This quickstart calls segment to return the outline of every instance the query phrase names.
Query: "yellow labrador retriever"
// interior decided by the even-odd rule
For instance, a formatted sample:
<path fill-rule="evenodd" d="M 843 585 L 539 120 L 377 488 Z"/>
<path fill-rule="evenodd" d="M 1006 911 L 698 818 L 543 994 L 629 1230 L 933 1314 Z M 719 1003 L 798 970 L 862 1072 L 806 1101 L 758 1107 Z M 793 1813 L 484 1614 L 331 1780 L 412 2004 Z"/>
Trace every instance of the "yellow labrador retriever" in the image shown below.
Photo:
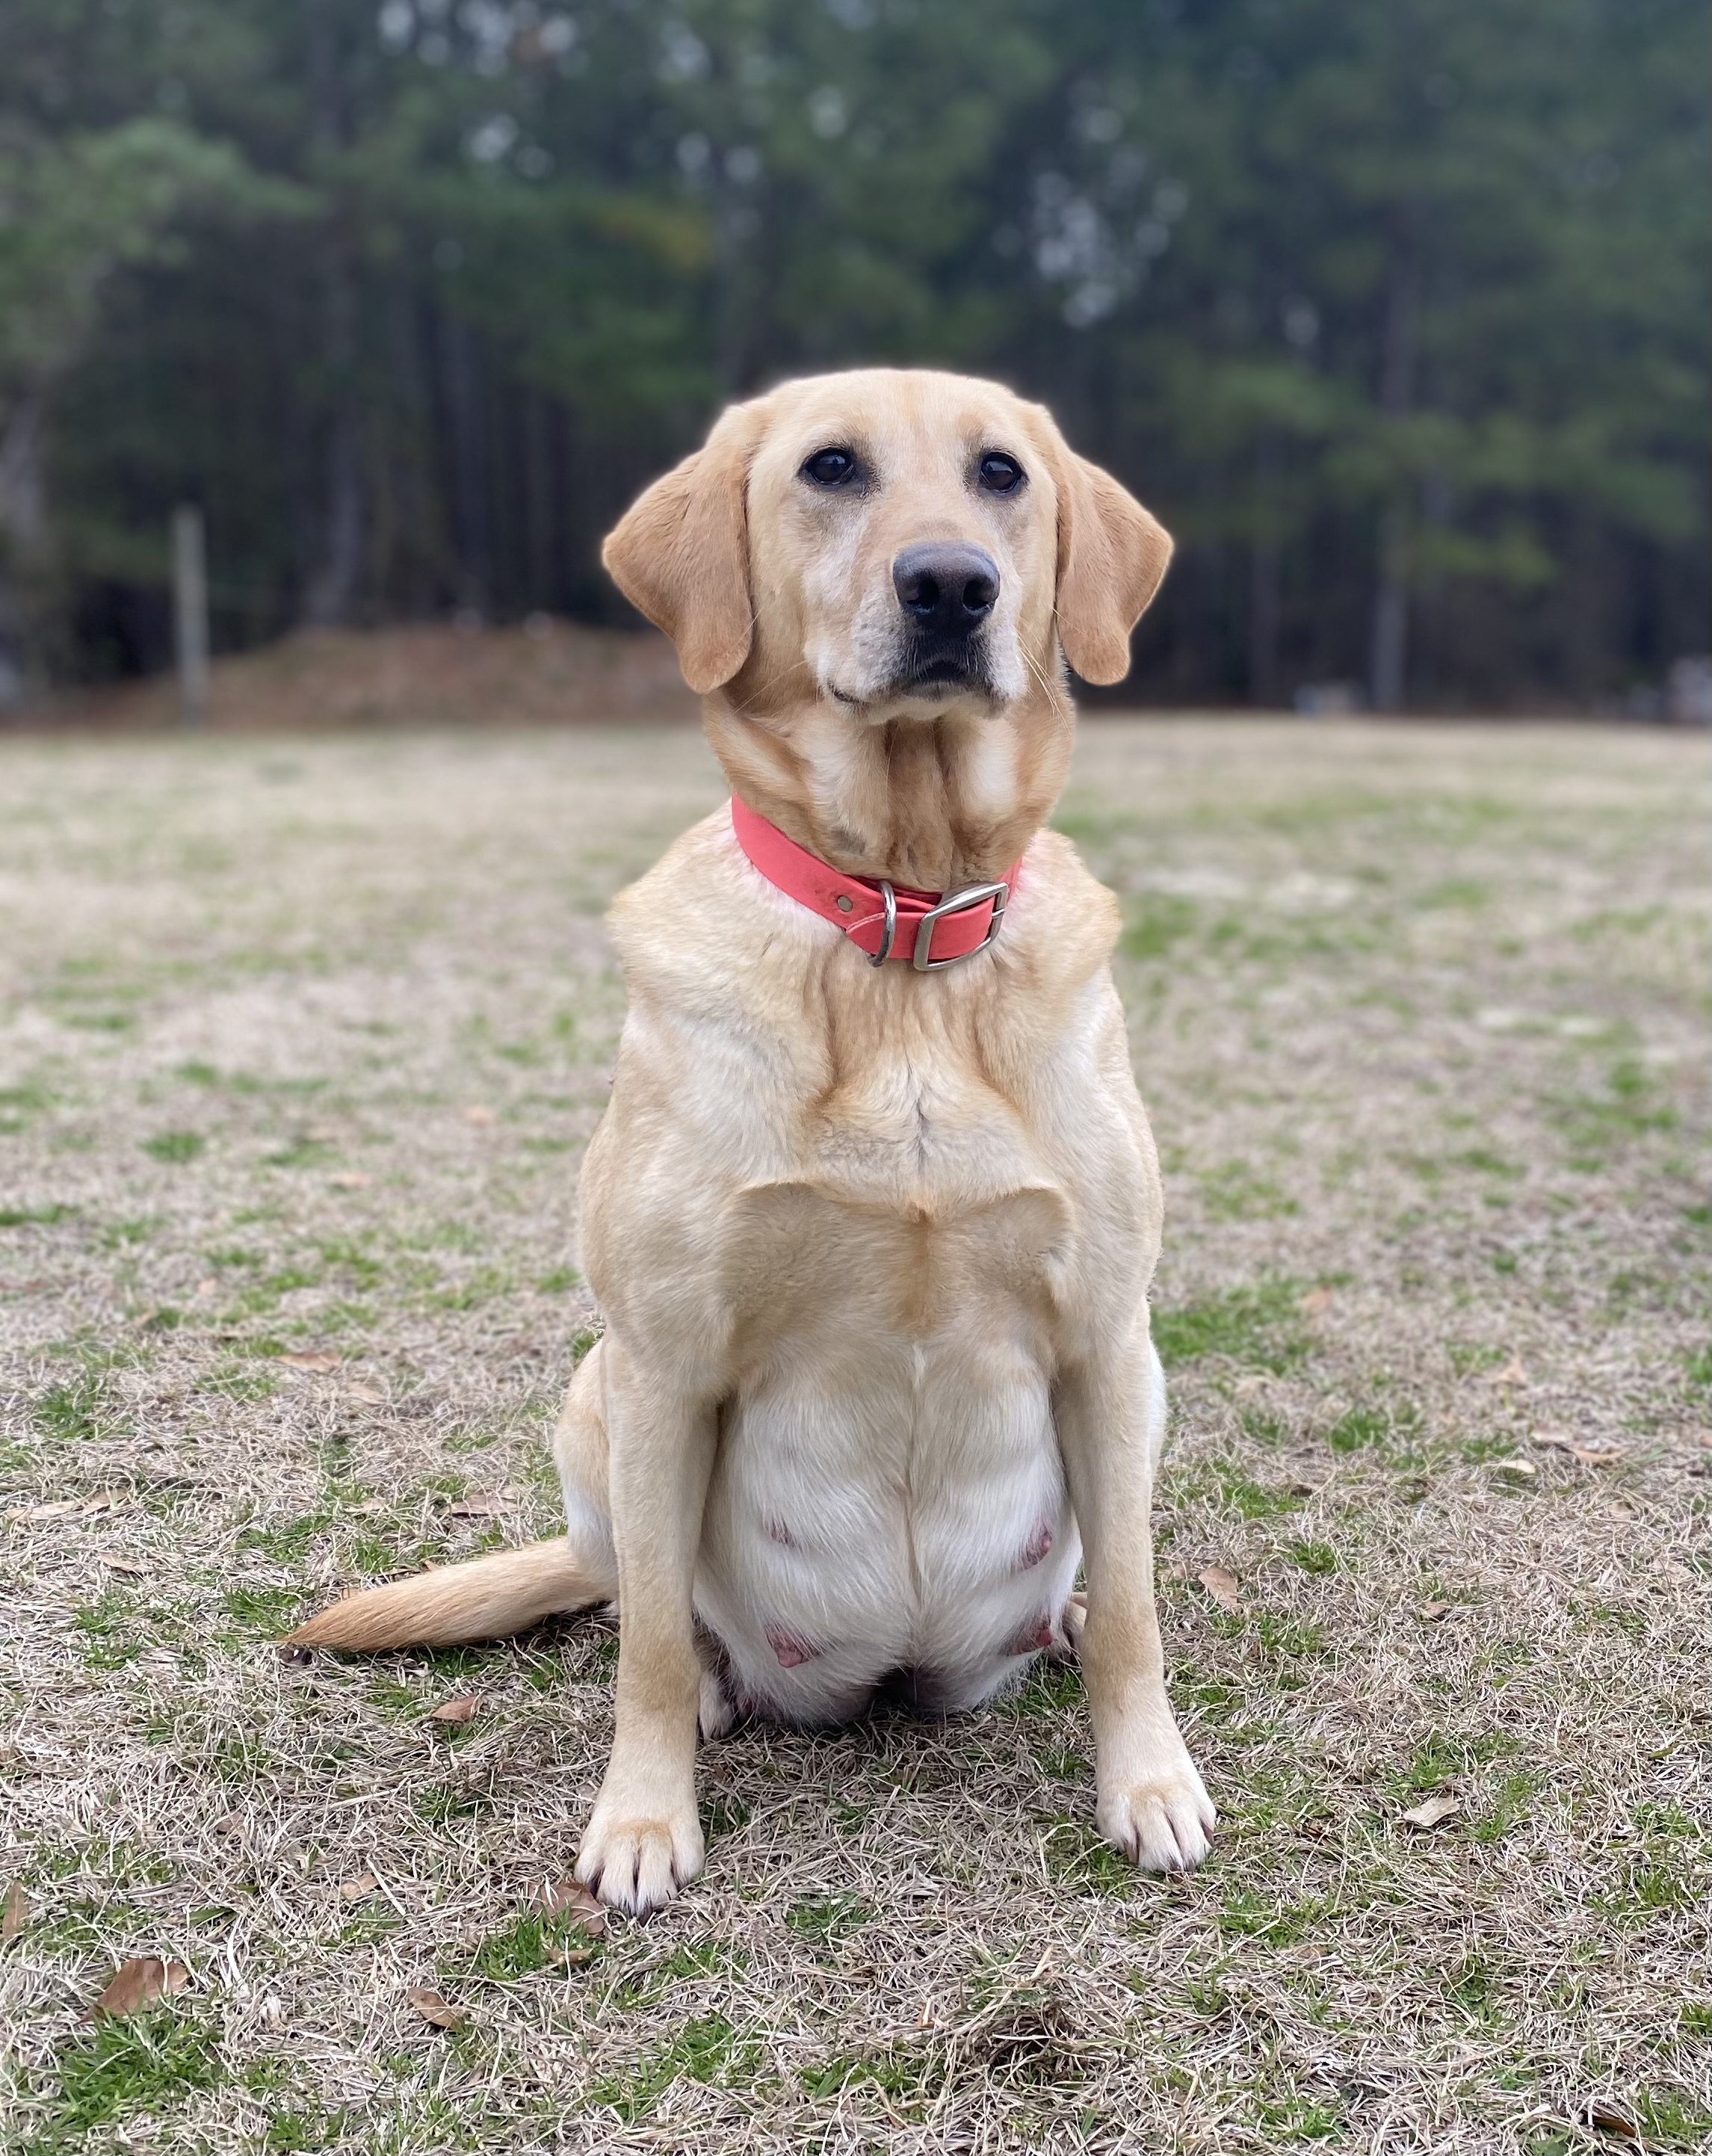
<path fill-rule="evenodd" d="M 1146 1296 L 1161 1240 L 1161 1180 L 1109 967 L 1119 911 L 1045 821 L 1066 776 L 1074 721 L 1063 662 L 1102 684 L 1127 672 L 1130 631 L 1166 570 L 1168 536 L 1116 481 L 1069 450 L 1048 413 L 990 383 L 934 372 L 874 370 L 799 381 L 725 412 L 703 448 L 648 490 L 609 537 L 603 558 L 623 592 L 674 639 L 735 800 L 680 838 L 610 916 L 630 998 L 609 1107 L 589 1148 L 581 1186 L 583 1260 L 607 1328 L 576 1374 L 555 1440 L 568 1520 L 564 1538 L 413 1578 L 338 1603 L 295 1635 L 305 1645 L 358 1648 L 500 1636 L 554 1612 L 616 1597 L 622 1614 L 614 1744 L 577 1869 L 609 1904 L 641 1912 L 666 1902 L 704 1862 L 693 1776 L 696 1742 L 745 1712 L 814 1724 L 855 1715 L 885 1686 L 939 1712 L 986 1701 L 1046 1649 L 1079 1644 L 1096 1743 L 1098 1824 L 1119 1851 L 1156 1870 L 1198 1863 L 1215 1815 L 1169 1707 L 1153 1594 L 1149 1511 L 1166 1411 Z"/>

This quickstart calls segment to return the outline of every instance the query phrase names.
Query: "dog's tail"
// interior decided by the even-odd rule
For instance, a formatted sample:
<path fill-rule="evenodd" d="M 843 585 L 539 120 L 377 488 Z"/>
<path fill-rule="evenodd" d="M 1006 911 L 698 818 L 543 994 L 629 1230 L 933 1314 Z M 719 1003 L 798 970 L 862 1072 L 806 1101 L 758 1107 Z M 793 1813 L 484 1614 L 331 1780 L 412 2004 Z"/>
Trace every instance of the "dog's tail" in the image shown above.
<path fill-rule="evenodd" d="M 506 1637 L 550 1614 L 570 1611 L 617 1596 L 617 1568 L 608 1553 L 595 1553 L 562 1537 L 424 1573 L 342 1599 L 293 1632 L 286 1644 L 309 1647 L 368 1650 L 418 1645 L 448 1645 Z"/>

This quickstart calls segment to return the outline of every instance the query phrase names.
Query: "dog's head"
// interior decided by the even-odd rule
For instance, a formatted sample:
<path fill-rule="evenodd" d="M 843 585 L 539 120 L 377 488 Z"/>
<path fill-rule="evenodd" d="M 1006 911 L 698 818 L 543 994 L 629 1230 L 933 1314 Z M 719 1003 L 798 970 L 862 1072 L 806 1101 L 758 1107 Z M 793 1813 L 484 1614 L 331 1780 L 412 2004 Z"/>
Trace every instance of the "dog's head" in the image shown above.
<path fill-rule="evenodd" d="M 1089 681 L 1114 683 L 1128 672 L 1130 633 L 1162 578 L 1171 547 L 1166 531 L 1113 478 L 1070 451 L 1047 411 L 994 384 L 937 372 L 865 370 L 797 381 L 725 413 L 704 446 L 647 490 L 607 539 L 602 559 L 625 596 L 674 641 L 688 685 L 702 695 L 723 689 L 738 711 L 766 719 L 810 705 L 833 707 L 859 724 L 1011 713 L 1032 702 L 1059 703 L 1061 654 Z"/>

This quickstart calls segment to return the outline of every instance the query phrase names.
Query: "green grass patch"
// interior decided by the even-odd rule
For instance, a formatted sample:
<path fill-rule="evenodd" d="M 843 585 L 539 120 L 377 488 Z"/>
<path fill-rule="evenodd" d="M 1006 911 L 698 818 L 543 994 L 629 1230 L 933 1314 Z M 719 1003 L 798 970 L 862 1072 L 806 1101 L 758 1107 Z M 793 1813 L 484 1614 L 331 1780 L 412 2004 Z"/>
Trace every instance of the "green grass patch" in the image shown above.
<path fill-rule="evenodd" d="M 140 2113 L 157 2116 L 170 2112 L 193 2094 L 215 2088 L 223 2076 L 217 2030 L 205 2015 L 163 2006 L 147 2012 L 100 2020 L 88 2034 L 78 2036 L 59 2056 L 58 2097 L 44 2127 L 29 2145 L 32 2153 L 55 2151 L 86 2143 L 100 2131 Z"/>
<path fill-rule="evenodd" d="M 70 1376 L 45 1389 L 34 1403 L 34 1419 L 43 1435 L 59 1442 L 79 1442 L 95 1439 L 102 1433 L 106 1392 L 102 1371 L 95 1365 L 87 1364 Z"/>
<path fill-rule="evenodd" d="M 1242 1367 L 1282 1373 L 1303 1362 L 1311 1346 L 1300 1312 L 1300 1285 L 1289 1280 L 1278 1280 L 1233 1290 L 1175 1309 L 1155 1308 L 1151 1317 L 1152 1337 L 1166 1366 L 1217 1357 Z"/>
<path fill-rule="evenodd" d="M 290 1630 L 297 1620 L 304 1599 L 301 1592 L 295 1588 L 249 1584 L 228 1587 L 223 1598 L 224 1609 L 244 1635 L 276 1637 Z"/>
<path fill-rule="evenodd" d="M 140 1612 L 130 1594 L 110 1587 L 96 1602 L 73 1611 L 73 1628 L 78 1637 L 79 1656 L 85 1667 L 95 1671 L 119 1669 L 135 1661 L 145 1644 L 134 1628 Z"/>
<path fill-rule="evenodd" d="M 673 2036 L 628 2069 L 602 2078 L 589 2090 L 589 2101 L 612 2109 L 626 2125 L 637 2123 L 652 2111 L 667 2089 L 682 2077 L 701 2084 L 741 2085 L 751 2080 L 762 2056 L 760 2043 L 743 2037 L 725 2015 L 715 2013 L 686 2021 Z"/>
<path fill-rule="evenodd" d="M 1198 907 L 1186 896 L 1163 893 L 1144 894 L 1132 904 L 1120 945 L 1125 957 L 1142 961 L 1156 961 L 1167 957 L 1177 944 L 1196 931 L 1200 918 Z"/>
<path fill-rule="evenodd" d="M 916 2046 L 900 2041 L 872 2051 L 842 2051 L 824 2063 L 803 2068 L 798 2076 L 802 2087 L 809 2096 L 822 2102 L 864 2083 L 875 2088 L 885 2097 L 907 2106 L 917 2103 L 943 2076 L 944 2061 L 937 2047 L 930 2043 Z"/>
<path fill-rule="evenodd" d="M 228 1356 L 197 1379 L 195 1389 L 198 1394 L 236 1401 L 254 1401 L 268 1399 L 276 1392 L 279 1381 L 276 1373 L 254 1360 L 242 1360 Z"/>
<path fill-rule="evenodd" d="M 793 1903 L 786 1914 L 786 1926 L 798 1935 L 823 1948 L 835 1947 L 870 1920 L 874 1912 L 860 1897 L 850 1892 L 838 1892 L 829 1895 L 807 1897 Z"/>
<path fill-rule="evenodd" d="M 314 2156 L 314 2153 L 332 2148 L 344 2138 L 353 2118 L 344 2107 L 331 2112 L 315 2105 L 305 2108 L 270 2108 L 262 2143 L 264 2156 Z"/>
<path fill-rule="evenodd" d="M 1474 1841 L 1484 1844 L 1498 1841 L 1530 1816 L 1536 1788 L 1535 1779 L 1527 1772 L 1518 1772 L 1505 1778 L 1497 1788 L 1485 1812 L 1471 1824 L 1470 1832 Z"/>
<path fill-rule="evenodd" d="M 1279 1947 L 1299 1943 L 1335 1920 L 1335 1907 L 1325 1897 L 1276 1896 L 1253 1890 L 1233 1888 L 1226 1894 L 1216 1916 L 1219 1929 L 1225 1936 L 1253 1940 L 1262 1944 Z"/>
<path fill-rule="evenodd" d="M 285 1169 L 299 1169 L 324 1165 L 336 1157 L 336 1148 L 330 1142 L 299 1137 L 272 1152 L 263 1156 L 263 1165 Z"/>
<path fill-rule="evenodd" d="M 1634 1816 L 1635 1840 L 1613 1851 L 1607 1884 L 1588 1897 L 1592 1904 L 1632 1926 L 1645 1923 L 1661 1913 L 1704 1908 L 1712 1897 L 1712 1835 L 1677 1804 L 1647 1803 L 1637 1807 Z"/>
<path fill-rule="evenodd" d="M 469 1964 L 473 1974 L 494 1983 L 514 1983 L 549 1969 L 579 1968 L 595 1958 L 602 1946 L 571 1913 L 526 1912 L 487 1936 L 477 1948 Z"/>
<path fill-rule="evenodd" d="M 275 1527 L 249 1525 L 238 1531 L 233 1547 L 240 1553 L 254 1551 L 273 1563 L 285 1565 L 299 1563 L 306 1553 L 315 1537 L 331 1523 L 332 1512 L 325 1511 L 307 1514 Z"/>
<path fill-rule="evenodd" d="M 1327 1543 L 1310 1538 L 1299 1538 L 1289 1544 L 1286 1553 L 1289 1561 L 1305 1572 L 1315 1576 L 1330 1576 L 1338 1570 L 1338 1556 L 1333 1547 Z"/>
<path fill-rule="evenodd" d="M 1200 1194 L 1203 1206 L 1212 1219 L 1237 1220 L 1279 1218 L 1294 1214 L 1299 1209 L 1296 1202 L 1279 1184 L 1254 1173 L 1244 1163 L 1234 1163 L 1202 1173 L 1200 1180 Z"/>
<path fill-rule="evenodd" d="M 1333 2101 L 1294 2090 L 1275 2097 L 1258 2094 L 1254 2100 L 1255 2116 L 1267 2135 L 1266 2146 L 1274 2147 L 1294 2143 L 1310 2143 L 1344 2138 L 1345 2116 L 1342 2107 Z"/>
<path fill-rule="evenodd" d="M 0 1134 L 16 1134 L 26 1129 L 31 1119 L 45 1111 L 52 1105 L 54 1096 L 44 1087 L 38 1084 L 29 1083 L 0 1088 Z"/>
<path fill-rule="evenodd" d="M 207 1140 L 201 1133 L 186 1130 L 167 1130 L 144 1141 L 142 1149 L 156 1160 L 170 1164 L 186 1164 L 200 1158 L 206 1149 Z"/>
<path fill-rule="evenodd" d="M 1392 1463 L 1414 1460 L 1422 1419 L 1419 1409 L 1410 1401 L 1379 1399 L 1356 1404 L 1336 1419 L 1326 1432 L 1326 1443 L 1334 1452 L 1350 1455 L 1371 1449 Z"/>
<path fill-rule="evenodd" d="M 1609 1069 L 1604 1091 L 1561 1096 L 1545 1103 L 1546 1111 L 1561 1129 L 1570 1147 L 1574 1168 L 1590 1169 L 1602 1166 L 1609 1152 L 1648 1135 L 1674 1130 L 1679 1120 L 1674 1106 L 1660 1096 L 1658 1081 L 1645 1065 L 1634 1059 L 1622 1059 Z"/>
<path fill-rule="evenodd" d="M 1033 1665 L 1021 1687 L 996 1702 L 999 1710 L 1021 1719 L 1056 1721 L 1083 1702 L 1084 1693 L 1080 1672 L 1073 1664 L 1053 1662 L 1043 1658 Z"/>
<path fill-rule="evenodd" d="M 1090 1820 L 1062 1815 L 1037 1820 L 1047 1871 L 1054 1882 L 1074 1892 L 1093 1893 L 1114 1898 L 1130 1898 L 1137 1892 L 1139 1876 L 1135 1866 L 1107 1843 Z"/>
<path fill-rule="evenodd" d="M 29 1226 L 52 1226 L 74 1217 L 78 1209 L 68 1204 L 54 1203 L 38 1207 L 0 1207 L 0 1229 L 14 1229 Z"/>

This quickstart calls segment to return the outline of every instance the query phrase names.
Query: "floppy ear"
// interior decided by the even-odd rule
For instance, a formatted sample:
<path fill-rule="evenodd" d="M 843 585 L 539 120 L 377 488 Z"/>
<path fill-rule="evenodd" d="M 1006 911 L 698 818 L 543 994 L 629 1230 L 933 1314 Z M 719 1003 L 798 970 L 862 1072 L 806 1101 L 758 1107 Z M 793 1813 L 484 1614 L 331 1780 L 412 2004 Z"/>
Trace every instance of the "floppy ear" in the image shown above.
<path fill-rule="evenodd" d="M 1163 578 L 1173 548 L 1166 530 L 1109 474 L 1064 447 L 1058 459 L 1057 622 L 1061 645 L 1070 666 L 1088 682 L 1102 685 L 1120 682 L 1130 670 L 1130 632 L 1153 598 Z"/>
<path fill-rule="evenodd" d="M 746 493 L 753 407 L 736 407 L 722 416 L 705 445 L 647 489 L 605 541 L 601 559 L 625 598 L 674 641 L 686 684 L 695 694 L 709 694 L 734 677 L 746 660 L 751 639 L 752 609 L 749 583 Z"/>

